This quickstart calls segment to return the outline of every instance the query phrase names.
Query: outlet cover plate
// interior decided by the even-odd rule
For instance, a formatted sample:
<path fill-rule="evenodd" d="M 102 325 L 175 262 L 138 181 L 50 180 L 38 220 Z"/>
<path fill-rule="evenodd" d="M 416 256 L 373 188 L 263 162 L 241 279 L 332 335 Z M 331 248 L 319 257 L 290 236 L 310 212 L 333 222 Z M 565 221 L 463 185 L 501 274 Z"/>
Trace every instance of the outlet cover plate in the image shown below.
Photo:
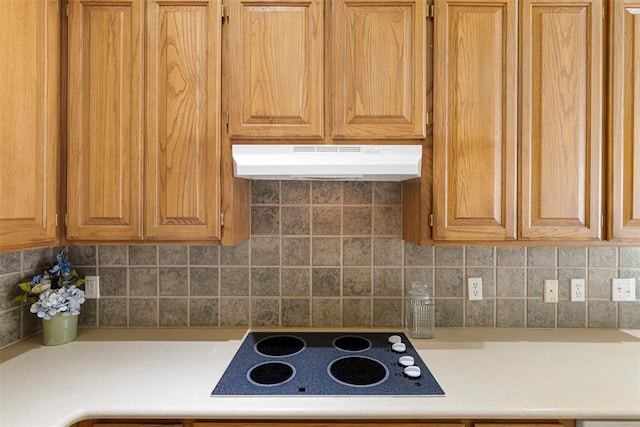
<path fill-rule="evenodd" d="M 585 279 L 571 279 L 570 298 L 571 301 L 576 302 L 586 301 L 586 286 Z"/>
<path fill-rule="evenodd" d="M 636 289 L 636 278 L 613 278 L 612 281 L 612 301 L 635 301 Z"/>
<path fill-rule="evenodd" d="M 544 280 L 543 299 L 545 303 L 558 303 L 558 280 L 553 280 L 546 279 L 548 280 Z"/>
<path fill-rule="evenodd" d="M 473 278 L 469 277 L 468 280 L 468 297 L 469 301 L 479 300 L 483 300 L 482 285 L 482 277 L 477 277 Z"/>
<path fill-rule="evenodd" d="M 86 283 L 84 287 L 85 297 L 87 299 L 100 299 L 99 276 L 85 276 Z"/>

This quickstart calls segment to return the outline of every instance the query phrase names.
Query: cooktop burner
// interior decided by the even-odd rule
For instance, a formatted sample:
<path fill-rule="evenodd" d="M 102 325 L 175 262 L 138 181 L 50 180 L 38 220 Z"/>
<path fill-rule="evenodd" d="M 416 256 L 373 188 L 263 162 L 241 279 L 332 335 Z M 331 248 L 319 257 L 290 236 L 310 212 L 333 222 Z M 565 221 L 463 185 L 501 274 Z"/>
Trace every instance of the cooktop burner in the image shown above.
<path fill-rule="evenodd" d="M 347 333 L 285 332 L 281 333 L 251 332 L 246 335 L 237 352 L 213 391 L 211 396 L 320 395 L 351 395 L 444 396 L 444 392 L 405 335 L 401 333 Z"/>

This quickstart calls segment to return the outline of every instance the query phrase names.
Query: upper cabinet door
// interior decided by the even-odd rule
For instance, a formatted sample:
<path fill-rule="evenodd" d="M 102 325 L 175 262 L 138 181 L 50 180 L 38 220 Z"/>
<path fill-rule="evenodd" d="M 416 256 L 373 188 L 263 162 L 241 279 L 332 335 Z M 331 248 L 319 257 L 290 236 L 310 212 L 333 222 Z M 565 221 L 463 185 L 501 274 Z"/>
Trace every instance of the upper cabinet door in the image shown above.
<path fill-rule="evenodd" d="M 585 240 L 601 238 L 603 137 L 603 6 L 600 0 L 570 0 L 559 2 L 555 0 L 523 0 L 521 4 L 521 77 L 520 81 L 521 115 L 521 214 L 520 235 L 521 239 L 552 240 Z"/>
<path fill-rule="evenodd" d="M 67 233 L 69 238 L 131 240 L 142 238 L 141 200 L 143 137 L 142 117 L 143 97 L 143 2 L 139 0 L 70 0 L 69 5 L 69 79 L 68 124 L 68 216 Z"/>
<path fill-rule="evenodd" d="M 147 4 L 146 98 L 145 227 L 145 238 L 176 240 L 219 239 L 220 234 L 220 115 L 218 106 L 220 102 L 220 39 L 221 35 L 220 4 L 219 0 L 154 0 Z"/>
<path fill-rule="evenodd" d="M 59 42 L 60 18 L 57 12 L 57 1 L 14 1 L 4 2 L 0 16 L 0 56 L 5 59 L 2 66 L 0 85 L 0 201 L 0 252 L 53 244 L 56 242 L 56 217 L 58 204 L 59 114 L 59 67 L 60 47 Z"/>
<path fill-rule="evenodd" d="M 517 0 L 506 0 L 494 2 L 436 0 L 434 70 L 434 213 L 435 221 L 434 238 L 450 240 L 511 240 L 516 238 L 516 112 L 517 36 L 516 30 Z"/>
<path fill-rule="evenodd" d="M 331 27 L 334 32 L 331 58 L 333 62 L 333 136 L 349 138 L 425 138 L 425 99 L 426 1 L 386 0 L 339 0 L 335 2 L 334 18 Z"/>
<path fill-rule="evenodd" d="M 612 192 L 611 203 L 610 238 L 639 241 L 640 237 L 640 43 L 638 39 L 640 32 L 640 0 L 620 0 L 612 3 L 611 54 L 610 68 L 611 96 L 610 120 Z"/>
<path fill-rule="evenodd" d="M 228 24 L 228 51 L 230 64 L 229 133 L 231 137 L 282 137 L 321 138 L 323 134 L 324 75 L 323 70 L 324 53 L 323 46 L 323 0 L 253 0 L 249 1 L 231 0 Z"/>

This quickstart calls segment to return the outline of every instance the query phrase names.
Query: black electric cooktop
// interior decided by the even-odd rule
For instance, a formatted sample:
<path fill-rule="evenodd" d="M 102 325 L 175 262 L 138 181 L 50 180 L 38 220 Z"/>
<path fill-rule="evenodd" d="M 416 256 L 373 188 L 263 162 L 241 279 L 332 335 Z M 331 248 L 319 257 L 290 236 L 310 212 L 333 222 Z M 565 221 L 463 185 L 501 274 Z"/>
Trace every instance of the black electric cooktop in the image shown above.
<path fill-rule="evenodd" d="M 444 392 L 404 333 L 343 333 L 249 332 L 218 383 L 212 392 L 211 396 L 279 396 L 342 395 L 427 396 L 444 396 Z"/>

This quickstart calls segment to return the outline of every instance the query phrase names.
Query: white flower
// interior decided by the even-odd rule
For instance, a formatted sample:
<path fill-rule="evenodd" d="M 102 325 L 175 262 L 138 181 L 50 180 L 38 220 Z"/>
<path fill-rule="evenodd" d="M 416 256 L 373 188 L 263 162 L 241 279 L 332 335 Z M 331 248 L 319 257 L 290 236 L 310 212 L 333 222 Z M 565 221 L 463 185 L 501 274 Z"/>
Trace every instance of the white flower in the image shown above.
<path fill-rule="evenodd" d="M 43 281 L 35 285 L 31 290 L 32 293 L 38 294 L 43 292 L 47 290 L 51 287 L 51 281 L 49 280 L 43 280 Z"/>
<path fill-rule="evenodd" d="M 48 289 L 40 293 L 38 301 L 31 305 L 30 310 L 31 313 L 37 313 L 38 318 L 49 319 L 57 314 L 68 315 L 75 315 L 79 314 L 80 305 L 85 302 L 85 295 L 83 291 L 72 285 L 68 287 L 63 287 L 54 290 Z"/>

